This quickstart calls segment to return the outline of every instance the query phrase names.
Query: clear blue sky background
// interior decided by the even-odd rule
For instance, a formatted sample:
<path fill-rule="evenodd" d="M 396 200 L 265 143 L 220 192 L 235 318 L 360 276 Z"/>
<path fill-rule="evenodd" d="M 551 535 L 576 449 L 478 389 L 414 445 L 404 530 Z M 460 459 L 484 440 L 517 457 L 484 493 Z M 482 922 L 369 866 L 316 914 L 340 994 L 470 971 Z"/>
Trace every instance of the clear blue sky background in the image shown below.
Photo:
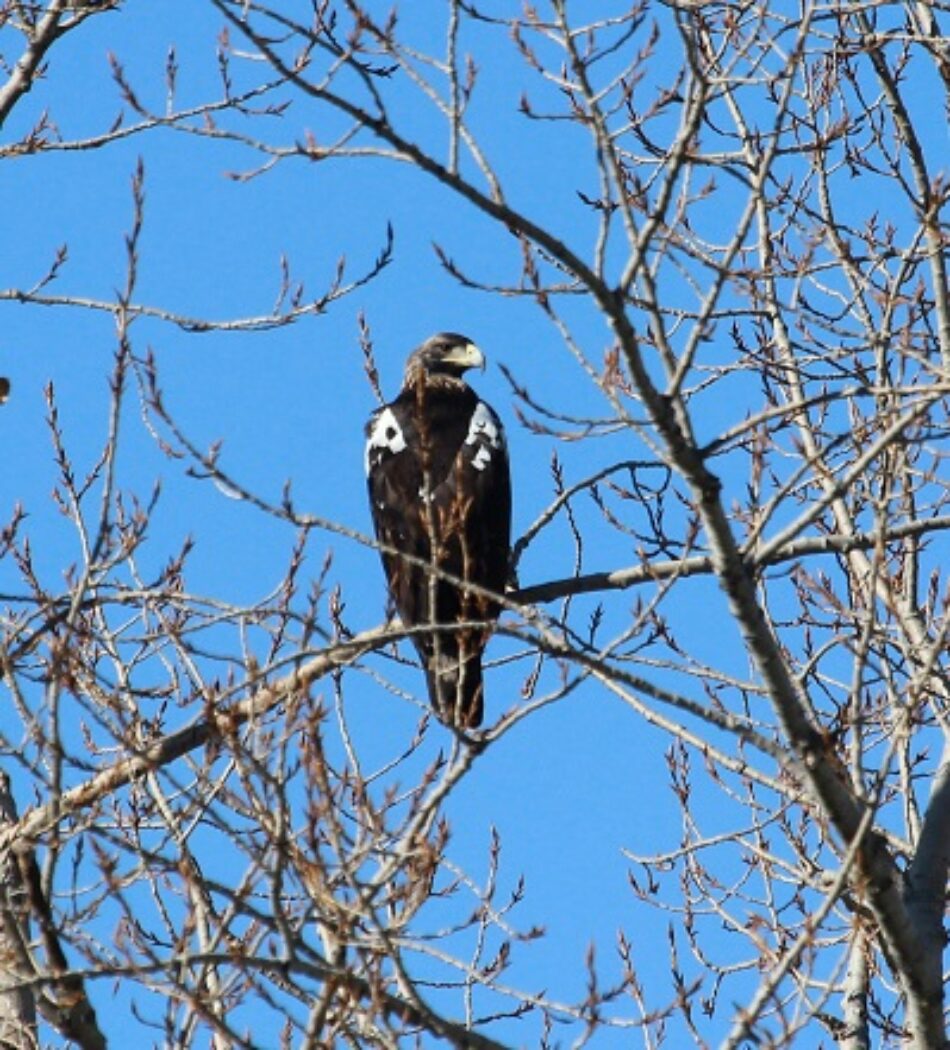
<path fill-rule="evenodd" d="M 631 433 L 579 444 L 559 444 L 519 428 L 498 362 L 506 364 L 540 401 L 575 415 L 604 415 L 606 406 L 567 355 L 552 327 L 528 300 L 488 296 L 459 287 L 440 267 L 431 246 L 437 240 L 466 270 L 491 282 L 513 280 L 521 269 L 517 245 L 436 184 L 403 165 L 365 160 L 318 164 L 292 160 L 249 182 L 234 181 L 226 173 L 254 168 L 261 159 L 241 147 L 160 131 L 90 152 L 56 152 L 4 162 L 0 287 L 28 287 L 46 271 L 59 245 L 68 244 L 69 260 L 53 291 L 110 300 L 124 281 L 124 237 L 132 216 L 130 181 L 138 157 L 146 164 L 146 208 L 137 301 L 213 320 L 267 313 L 276 297 L 282 253 L 313 296 L 321 294 L 342 254 L 352 277 L 371 266 L 393 224 L 395 259 L 378 279 L 316 318 L 266 334 L 191 334 L 141 319 L 131 329 L 137 353 L 154 350 L 168 407 L 198 445 L 223 440 L 222 465 L 247 487 L 275 499 L 290 478 L 297 507 L 368 534 L 370 527 L 363 477 L 363 421 L 374 405 L 359 351 L 357 314 L 363 311 L 372 328 L 385 392 L 395 395 L 406 353 L 432 332 L 447 328 L 467 333 L 485 350 L 490 368 L 473 382 L 507 422 L 515 483 L 515 534 L 519 536 L 553 496 L 549 465 L 555 447 L 570 483 L 616 458 L 650 458 Z M 595 944 L 606 984 L 618 973 L 613 951 L 618 928 L 626 932 L 654 1003 L 671 997 L 665 915 L 635 906 L 621 849 L 643 854 L 679 845 L 679 815 L 666 786 L 665 739 L 604 691 L 587 685 L 528 721 L 486 753 L 446 805 L 454 832 L 448 855 L 477 878 L 485 872 L 491 827 L 501 835 L 503 886 L 526 878 L 527 899 L 512 918 L 522 929 L 538 923 L 549 931 L 543 942 L 519 948 L 509 982 L 568 1001 L 583 998 L 585 948 Z M 7 453 L 0 490 L 0 519 L 22 502 L 40 570 L 51 592 L 62 588 L 62 569 L 79 556 L 75 536 L 48 496 L 57 479 L 44 420 L 43 387 L 54 383 L 65 436 L 79 470 L 92 466 L 104 440 L 114 331 L 110 316 L 78 310 L 44 310 L 0 303 L 0 373 L 11 376 L 14 394 L 1 413 Z M 162 108 L 167 47 L 174 42 L 180 66 L 178 106 L 218 96 L 213 50 L 221 20 L 204 4 L 130 2 L 121 13 L 96 18 L 53 48 L 46 77 L 20 105 L 2 134 L 10 142 L 48 108 L 66 140 L 102 132 L 120 107 L 106 56 L 113 52 L 148 105 Z M 143 574 L 155 573 L 189 534 L 198 542 L 187 576 L 189 590 L 248 603 L 265 595 L 282 577 L 293 534 L 161 456 L 130 401 L 123 428 L 121 482 L 144 498 L 157 478 L 164 490 L 144 557 Z M 594 229 L 575 192 L 598 193 L 592 154 L 579 128 L 524 122 L 515 111 L 527 79 L 511 45 L 480 56 L 482 79 L 472 117 L 513 202 L 589 255 Z M 386 600 L 376 552 L 334 535 L 313 537 L 308 564 L 312 573 L 332 550 L 331 580 L 343 584 L 348 626 L 358 631 L 380 624 Z M 365 679 L 349 676 L 346 699 L 360 746 L 379 763 L 402 749 L 413 734 L 417 711 Z M 677 606 L 697 655 L 742 676 L 748 669 L 717 589 L 700 579 L 683 585 Z M 574 551 L 562 520 L 531 549 L 519 569 L 523 585 L 571 574 Z M 273 121 L 273 139 L 288 141 L 310 128 L 324 141 L 340 122 L 298 99 L 283 121 Z M 532 660 L 528 657 L 488 673 L 488 718 L 513 705 Z M 635 563 L 635 547 L 602 530 L 585 551 L 585 572 Z M 586 303 L 567 309 L 594 360 L 610 345 L 607 330 Z M 710 433 L 741 418 L 747 406 L 717 400 L 702 415 Z M 425 142 L 439 142 L 439 125 L 430 112 L 407 111 L 407 130 Z M 124 1021 L 108 1012 L 112 990 L 102 983 L 93 992 L 106 1032 L 117 1039 Z M 441 47 L 442 21 L 422 22 L 409 27 L 422 46 Z M 612 597 L 607 632 L 620 629 L 636 596 Z M 534 1044 L 539 1032 L 514 1023 L 497 1029 L 500 1038 Z M 730 1019 L 724 1003 L 707 1030 L 712 1042 Z M 722 830 L 720 815 L 699 801 L 709 834 Z M 413 670 L 398 679 L 421 696 L 422 676 Z M 434 727 L 425 754 L 449 744 Z M 257 1033 L 261 1047 L 276 1046 L 277 1031 Z M 582 502 L 580 518 L 594 523 L 597 512 Z M 490 652 L 513 651 L 499 639 Z M 468 46 L 485 47 L 478 31 Z M 613 1045 L 637 1045 L 617 1034 Z"/>

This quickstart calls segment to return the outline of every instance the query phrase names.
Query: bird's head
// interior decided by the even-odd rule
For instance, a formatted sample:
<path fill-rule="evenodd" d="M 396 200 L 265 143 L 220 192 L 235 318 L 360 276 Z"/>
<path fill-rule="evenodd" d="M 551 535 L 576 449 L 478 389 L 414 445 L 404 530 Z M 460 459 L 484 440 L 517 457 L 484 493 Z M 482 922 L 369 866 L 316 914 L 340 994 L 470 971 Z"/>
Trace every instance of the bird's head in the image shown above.
<path fill-rule="evenodd" d="M 413 352 L 407 360 L 405 375 L 405 386 L 411 386 L 422 377 L 444 376 L 459 380 L 464 372 L 471 368 L 485 369 L 485 357 L 476 345 L 467 337 L 458 333 L 444 332 L 432 336 Z"/>

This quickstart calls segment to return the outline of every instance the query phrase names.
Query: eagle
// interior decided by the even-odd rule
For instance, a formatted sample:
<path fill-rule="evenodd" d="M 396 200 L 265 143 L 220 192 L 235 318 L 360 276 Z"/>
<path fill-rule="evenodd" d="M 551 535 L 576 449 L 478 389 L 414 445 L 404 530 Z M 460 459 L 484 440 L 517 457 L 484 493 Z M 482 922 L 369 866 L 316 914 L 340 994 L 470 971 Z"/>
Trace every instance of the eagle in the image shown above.
<path fill-rule="evenodd" d="M 480 726 L 483 715 L 482 654 L 499 613 L 509 569 L 511 502 L 510 473 L 504 431 L 498 415 L 462 378 L 467 369 L 485 367 L 485 356 L 467 336 L 445 331 L 429 338 L 408 356 L 400 395 L 374 412 L 366 425 L 366 471 L 373 522 L 391 599 L 406 628 L 439 627 L 410 635 L 424 666 L 431 705 L 441 722 L 460 730 Z"/>

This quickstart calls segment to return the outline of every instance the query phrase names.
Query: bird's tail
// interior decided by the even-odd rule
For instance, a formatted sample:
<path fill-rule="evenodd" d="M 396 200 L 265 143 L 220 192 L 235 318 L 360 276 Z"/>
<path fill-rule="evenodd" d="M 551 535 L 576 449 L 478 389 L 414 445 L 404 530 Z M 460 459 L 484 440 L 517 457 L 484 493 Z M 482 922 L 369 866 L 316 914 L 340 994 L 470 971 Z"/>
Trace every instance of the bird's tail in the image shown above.
<path fill-rule="evenodd" d="M 431 705 L 439 719 L 448 725 L 461 729 L 476 728 L 481 724 L 483 716 L 483 684 L 480 652 L 465 656 L 459 653 L 431 653 L 427 659 L 426 676 Z"/>

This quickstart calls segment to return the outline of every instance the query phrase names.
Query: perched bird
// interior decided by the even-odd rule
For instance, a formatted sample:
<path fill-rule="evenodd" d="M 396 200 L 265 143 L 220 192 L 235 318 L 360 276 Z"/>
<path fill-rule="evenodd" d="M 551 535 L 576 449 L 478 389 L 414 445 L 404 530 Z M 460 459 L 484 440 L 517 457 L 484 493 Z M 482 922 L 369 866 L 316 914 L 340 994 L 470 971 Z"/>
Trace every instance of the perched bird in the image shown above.
<path fill-rule="evenodd" d="M 509 467 L 503 427 L 497 415 L 461 378 L 470 367 L 484 368 L 484 355 L 466 336 L 448 332 L 432 336 L 409 356 L 399 397 L 374 412 L 366 427 L 366 468 L 373 521 L 391 597 L 406 627 L 443 627 L 411 635 L 425 669 L 430 700 L 436 714 L 444 723 L 461 729 L 479 726 L 483 716 L 482 653 L 501 609 L 496 596 L 504 592 L 509 566 L 511 501 Z M 453 581 L 475 584 L 480 590 L 469 590 Z"/>

